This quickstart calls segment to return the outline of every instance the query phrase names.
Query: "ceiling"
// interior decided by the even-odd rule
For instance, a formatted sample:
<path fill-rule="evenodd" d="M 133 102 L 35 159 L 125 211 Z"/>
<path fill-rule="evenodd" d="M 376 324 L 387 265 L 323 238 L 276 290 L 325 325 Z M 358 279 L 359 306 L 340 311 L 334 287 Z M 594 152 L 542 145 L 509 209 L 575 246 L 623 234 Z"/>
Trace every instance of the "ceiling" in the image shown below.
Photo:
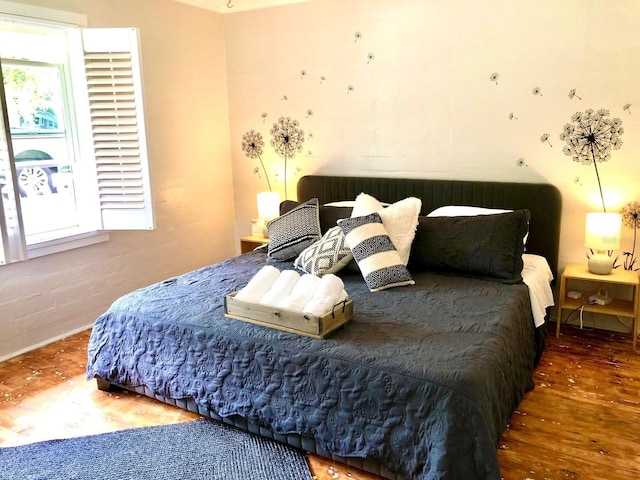
<path fill-rule="evenodd" d="M 173 0 L 178 2 L 209 10 L 221 13 L 231 13 L 255 9 L 271 7 L 282 5 L 307 2 L 313 0 Z"/>

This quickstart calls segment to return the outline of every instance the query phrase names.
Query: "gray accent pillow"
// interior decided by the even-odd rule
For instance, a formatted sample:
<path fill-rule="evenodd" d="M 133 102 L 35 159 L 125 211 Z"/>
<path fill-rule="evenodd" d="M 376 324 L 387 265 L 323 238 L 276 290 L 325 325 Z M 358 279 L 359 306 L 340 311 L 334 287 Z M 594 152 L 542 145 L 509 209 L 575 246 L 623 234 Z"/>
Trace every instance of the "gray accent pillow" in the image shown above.
<path fill-rule="evenodd" d="M 522 277 L 524 244 L 523 239 L 528 231 L 530 212 L 524 209 L 502 214 L 455 217 L 420 217 L 409 264 L 412 271 L 434 271 L 459 274 L 499 281 L 503 283 L 522 283 Z"/>
<path fill-rule="evenodd" d="M 297 257 L 305 248 L 319 240 L 321 236 L 318 207 L 318 199 L 314 198 L 294 208 L 283 215 L 267 223 L 269 239 L 267 258 L 271 260 L 283 261 Z"/>

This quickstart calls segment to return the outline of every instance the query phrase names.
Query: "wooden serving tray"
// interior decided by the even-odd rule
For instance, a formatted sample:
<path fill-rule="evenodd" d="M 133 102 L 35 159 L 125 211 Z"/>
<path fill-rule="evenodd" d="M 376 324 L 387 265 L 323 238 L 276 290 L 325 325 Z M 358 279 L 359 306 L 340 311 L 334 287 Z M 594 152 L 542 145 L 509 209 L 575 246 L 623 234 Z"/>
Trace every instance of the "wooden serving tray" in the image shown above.
<path fill-rule="evenodd" d="M 231 318 L 267 327 L 320 339 L 324 338 L 338 328 L 344 325 L 353 318 L 353 301 L 350 299 L 343 303 L 338 304 L 332 311 L 320 317 L 290 310 L 246 302 L 235 298 L 236 292 L 225 296 L 224 303 L 226 317 Z"/>

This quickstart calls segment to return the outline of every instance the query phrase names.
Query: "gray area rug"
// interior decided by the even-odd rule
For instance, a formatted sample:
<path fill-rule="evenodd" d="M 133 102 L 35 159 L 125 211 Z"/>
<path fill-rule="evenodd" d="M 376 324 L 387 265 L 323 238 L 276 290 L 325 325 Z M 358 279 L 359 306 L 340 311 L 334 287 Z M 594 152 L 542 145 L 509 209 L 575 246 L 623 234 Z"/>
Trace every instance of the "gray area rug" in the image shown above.
<path fill-rule="evenodd" d="M 151 427 L 138 428 L 103 434 L 42 442 L 16 447 L 0 448 L 0 479 L 5 480 L 175 480 L 207 479 L 222 480 L 312 480 L 304 453 L 282 444 L 237 429 L 229 426 L 203 419 L 191 422 Z"/>

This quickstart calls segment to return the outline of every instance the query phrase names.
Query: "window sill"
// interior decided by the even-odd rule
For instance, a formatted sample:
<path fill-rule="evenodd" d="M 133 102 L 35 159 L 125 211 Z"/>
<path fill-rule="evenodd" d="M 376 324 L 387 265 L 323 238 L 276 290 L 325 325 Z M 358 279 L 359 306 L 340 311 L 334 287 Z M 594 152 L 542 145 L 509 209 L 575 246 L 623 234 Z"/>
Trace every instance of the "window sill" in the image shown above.
<path fill-rule="evenodd" d="M 63 238 L 59 238 L 54 240 L 44 241 L 28 245 L 28 258 L 31 259 L 47 255 L 74 249 L 99 243 L 104 242 L 109 240 L 109 233 L 106 231 L 91 231 L 67 236 Z"/>

